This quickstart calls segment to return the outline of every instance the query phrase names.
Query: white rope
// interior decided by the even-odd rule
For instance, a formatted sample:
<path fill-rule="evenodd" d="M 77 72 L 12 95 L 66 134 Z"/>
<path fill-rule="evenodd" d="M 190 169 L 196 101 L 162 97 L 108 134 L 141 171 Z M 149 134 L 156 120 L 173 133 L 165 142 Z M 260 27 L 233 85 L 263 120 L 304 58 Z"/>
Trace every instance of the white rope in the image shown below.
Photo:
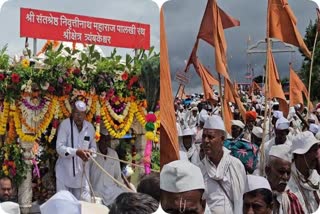
<path fill-rule="evenodd" d="M 98 152 L 91 152 L 94 154 L 100 155 L 100 156 L 109 158 L 117 161 L 131 165 L 137 167 L 144 169 L 144 167 L 137 164 L 132 163 L 127 161 L 122 160 L 106 155 L 102 154 Z M 159 170 L 149 169 L 153 172 L 160 173 L 160 172 Z"/>
<path fill-rule="evenodd" d="M 117 184 L 121 187 L 129 191 L 130 192 L 131 192 L 133 191 L 126 186 L 117 180 L 104 169 L 90 154 L 89 155 L 91 159 L 98 167 L 99 168 L 108 176 Z"/>
<path fill-rule="evenodd" d="M 91 199 L 93 195 L 93 203 L 96 203 L 96 197 L 94 193 L 92 185 L 89 179 L 88 178 L 87 174 L 85 172 L 85 161 L 83 164 L 83 172 L 87 181 L 89 185 L 90 191 L 92 195 L 91 197 Z"/>

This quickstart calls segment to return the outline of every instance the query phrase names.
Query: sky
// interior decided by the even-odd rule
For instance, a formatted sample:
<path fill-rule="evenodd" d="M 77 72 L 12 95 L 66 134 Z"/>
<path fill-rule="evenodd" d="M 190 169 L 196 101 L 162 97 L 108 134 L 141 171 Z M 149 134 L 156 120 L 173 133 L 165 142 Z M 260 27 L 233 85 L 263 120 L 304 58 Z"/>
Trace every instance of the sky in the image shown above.
<path fill-rule="evenodd" d="M 251 64 L 254 70 L 254 76 L 262 75 L 266 57 L 264 53 L 252 54 L 248 57 L 246 53 L 247 48 L 248 38 L 250 37 L 249 47 L 266 37 L 266 26 L 267 0 L 262 1 L 252 0 L 223 0 L 218 0 L 217 3 L 227 13 L 240 21 L 240 27 L 236 27 L 224 30 L 228 47 L 227 52 L 227 58 L 231 79 L 240 82 L 250 82 L 244 78 L 247 71 L 247 64 Z M 164 3 L 164 11 L 171 72 L 173 95 L 177 92 L 179 84 L 175 79 L 176 72 L 184 69 L 186 60 L 188 59 L 196 39 L 197 35 L 206 6 L 207 0 L 172 0 Z M 306 0 L 287 0 L 292 9 L 298 21 L 297 25 L 300 33 L 304 36 L 306 28 L 310 22 L 316 20 L 316 3 Z M 274 56 L 281 78 L 289 77 L 289 62 L 292 61 L 294 70 L 300 70 L 303 59 L 300 53 L 295 47 L 295 53 L 276 53 Z M 212 74 L 217 78 L 214 62 L 214 50 L 208 43 L 201 41 L 197 52 L 198 56 L 204 65 L 209 68 Z M 186 86 L 186 93 L 189 94 L 202 92 L 202 88 L 200 79 L 194 70 L 192 65 L 190 71 L 190 82 Z M 273 48 L 283 48 L 284 44 L 276 44 Z M 258 49 L 263 48 L 261 44 Z"/>
<path fill-rule="evenodd" d="M 119 20 L 143 23 L 151 26 L 151 38 L 150 42 L 152 47 L 153 45 L 158 53 L 160 49 L 159 22 L 159 10 L 155 2 L 148 0 L 66 0 L 61 1 L 51 0 L 7 0 L 9 1 L 0 0 L 0 7 L 3 3 L 0 13 L 0 27 L 1 31 L 0 36 L 0 49 L 6 44 L 8 44 L 8 54 L 14 54 L 21 53 L 24 46 L 25 38 L 20 38 L 19 27 L 20 29 L 20 7 L 30 8 L 50 11 L 95 17 Z M 122 55 L 129 53 L 134 53 L 133 49 L 117 48 L 117 52 Z M 102 49 L 105 55 L 107 55 L 112 51 L 114 47 L 103 46 Z M 37 45 L 38 52 L 45 43 L 46 40 L 38 40 Z M 29 45 L 32 50 L 33 44 L 32 39 L 29 38 Z"/>

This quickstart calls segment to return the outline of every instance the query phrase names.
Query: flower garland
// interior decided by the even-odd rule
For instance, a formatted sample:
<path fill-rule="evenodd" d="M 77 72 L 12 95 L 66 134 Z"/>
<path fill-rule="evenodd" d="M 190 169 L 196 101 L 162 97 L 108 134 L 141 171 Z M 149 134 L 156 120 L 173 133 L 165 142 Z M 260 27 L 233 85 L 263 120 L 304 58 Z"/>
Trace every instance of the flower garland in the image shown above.
<path fill-rule="evenodd" d="M 59 113 L 60 111 L 58 103 L 55 107 L 55 111 L 54 118 L 52 122 L 52 127 L 50 135 L 48 138 L 48 141 L 50 144 L 55 136 L 59 123 Z"/>
<path fill-rule="evenodd" d="M 97 104 L 96 104 L 98 101 L 98 97 L 96 95 L 92 95 L 88 101 L 88 105 L 87 105 L 89 109 L 87 112 L 86 119 L 87 121 L 91 122 L 96 111 Z"/>
<path fill-rule="evenodd" d="M 31 117 L 34 122 L 38 122 L 42 120 L 45 116 L 49 108 L 51 108 L 52 102 L 45 98 L 43 98 L 42 100 L 41 98 L 40 104 L 37 106 L 33 106 L 25 99 L 23 100 L 19 106 L 22 114 L 23 116 L 22 118 L 25 122 L 27 128 L 28 126 L 28 124 L 26 124 L 26 118 L 30 118 L 30 114 L 31 115 L 33 116 Z M 38 115 L 34 115 L 34 111 L 40 111 Z"/>
<path fill-rule="evenodd" d="M 156 128 L 155 123 L 157 119 L 156 115 L 152 113 L 150 113 L 146 115 L 146 119 L 145 119 L 147 123 L 145 125 L 146 132 L 145 137 L 146 135 L 147 143 L 145 148 L 144 157 L 145 174 L 150 174 L 151 170 L 151 165 L 152 147 L 152 142 L 156 142 L 157 143 L 159 141 L 155 133 L 156 132 Z"/>
<path fill-rule="evenodd" d="M 94 124 L 96 128 L 95 135 L 96 142 L 98 142 L 100 139 L 100 126 L 101 118 L 100 114 L 101 108 L 100 103 L 97 99 L 96 104 L 96 113 L 95 124 Z"/>
<path fill-rule="evenodd" d="M 3 109 L 1 113 L 0 114 L 0 135 L 4 135 L 6 133 L 6 129 L 9 113 L 9 109 L 10 105 L 9 102 L 4 101 L 3 105 Z"/>
<path fill-rule="evenodd" d="M 117 115 L 119 114 L 115 113 L 112 107 L 108 101 L 104 101 L 106 102 L 104 103 L 106 106 L 109 112 L 112 117 L 112 118 L 121 123 L 123 122 L 123 121 L 127 116 L 128 115 L 131 103 L 129 101 L 123 111 L 123 114 Z"/>
<path fill-rule="evenodd" d="M 13 104 L 11 106 L 12 112 L 10 112 L 14 118 L 15 125 L 16 129 L 16 131 L 21 141 L 28 142 L 32 142 L 32 143 L 42 135 L 48 127 L 52 120 L 56 109 L 56 105 L 58 105 L 58 101 L 53 97 L 52 96 L 51 105 L 46 114 L 46 117 L 43 118 L 43 120 L 39 126 L 37 127 L 35 135 L 26 135 L 22 130 L 22 126 L 20 122 L 21 120 L 22 122 L 22 118 L 20 117 L 19 110 L 18 111 L 15 104 Z"/>
<path fill-rule="evenodd" d="M 136 107 L 137 109 L 135 115 L 136 113 L 136 117 L 139 123 L 144 127 L 146 123 L 145 116 L 145 111 L 140 105 L 135 105 L 140 107 Z"/>
<path fill-rule="evenodd" d="M 122 124 L 124 124 L 122 129 L 118 130 L 113 129 L 112 125 L 110 124 L 112 120 L 109 120 L 112 118 L 108 117 L 108 111 L 104 105 L 101 109 L 101 115 L 103 119 L 104 124 L 110 135 L 116 138 L 120 138 L 126 134 L 129 130 L 132 124 L 134 115 L 136 109 L 134 103 L 133 103 L 130 108 L 129 111 L 129 115 L 127 121 Z"/>
<path fill-rule="evenodd" d="M 69 99 L 69 96 L 67 95 L 65 95 L 58 98 L 59 99 L 60 111 L 61 113 L 62 111 L 63 116 L 67 117 L 66 118 L 70 117 L 71 107 L 70 105 L 70 112 L 64 103 L 66 102 L 64 101 Z M 71 104 L 68 101 L 69 105 Z"/>

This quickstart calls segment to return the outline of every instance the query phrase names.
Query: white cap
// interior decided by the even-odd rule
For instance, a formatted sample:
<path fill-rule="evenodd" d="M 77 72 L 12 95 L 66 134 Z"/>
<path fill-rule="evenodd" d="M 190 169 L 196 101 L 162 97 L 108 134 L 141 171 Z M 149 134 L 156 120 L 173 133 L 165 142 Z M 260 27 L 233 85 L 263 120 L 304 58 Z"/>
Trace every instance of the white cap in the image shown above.
<path fill-rule="evenodd" d="M 282 117 L 283 117 L 283 113 L 284 112 L 280 111 L 277 110 L 273 112 L 273 117 L 277 118 L 278 119 Z"/>
<path fill-rule="evenodd" d="M 306 132 L 299 133 L 292 141 L 292 152 L 296 154 L 304 154 L 308 152 L 311 147 L 315 144 L 319 144 L 320 142 L 313 134 L 313 133 L 309 131 L 304 131 Z"/>
<path fill-rule="evenodd" d="M 292 162 L 292 158 L 291 147 L 289 145 L 285 144 L 279 144 L 281 145 L 276 145 L 272 146 L 269 152 L 269 156 L 273 156 L 289 162 L 291 163 Z"/>
<path fill-rule="evenodd" d="M 316 139 L 320 140 L 320 132 L 319 132 L 315 135 Z"/>
<path fill-rule="evenodd" d="M 164 165 L 160 173 L 160 189 L 169 192 L 178 193 L 183 192 L 200 189 L 205 189 L 203 177 L 200 168 L 196 166 L 190 162 L 186 160 L 177 160 Z"/>
<path fill-rule="evenodd" d="M 182 136 L 191 136 L 195 135 L 194 131 L 192 129 L 188 128 L 184 129 L 182 132 Z"/>
<path fill-rule="evenodd" d="M 231 120 L 231 125 L 237 126 L 241 128 L 242 129 L 244 129 L 245 125 L 242 121 L 238 120 Z"/>
<path fill-rule="evenodd" d="M 284 130 L 289 129 L 290 123 L 286 118 L 282 117 L 280 118 L 276 121 L 276 125 L 275 126 L 277 130 Z"/>
<path fill-rule="evenodd" d="M 86 105 L 83 101 L 79 100 L 75 102 L 75 106 L 78 110 L 82 112 L 86 111 Z"/>
<path fill-rule="evenodd" d="M 263 134 L 263 129 L 260 127 L 254 126 L 252 130 L 252 135 L 253 133 L 256 137 L 260 138 L 264 137 L 262 136 Z"/>
<path fill-rule="evenodd" d="M 196 107 L 194 107 L 190 110 L 193 111 L 198 111 L 198 108 Z"/>
<path fill-rule="evenodd" d="M 245 192 L 250 192 L 259 189 L 267 189 L 271 191 L 271 187 L 267 179 L 261 176 L 251 175 L 247 175 L 248 183 L 248 191 Z"/>
<path fill-rule="evenodd" d="M 180 110 L 183 110 L 184 108 L 181 104 L 179 107 Z"/>
<path fill-rule="evenodd" d="M 61 213 L 76 214 L 80 214 L 81 212 L 81 206 L 80 202 L 76 199 L 74 195 L 68 191 L 64 190 L 58 192 L 54 195 L 46 202 L 40 206 L 40 208 L 41 214 L 54 214 Z"/>
<path fill-rule="evenodd" d="M 314 134 L 316 134 L 319 130 L 319 126 L 315 124 L 311 123 L 309 126 L 309 131 L 310 131 Z"/>
<path fill-rule="evenodd" d="M 221 117 L 216 115 L 211 115 L 213 116 L 209 116 L 205 122 L 204 127 L 202 128 L 207 129 L 213 129 L 225 131 L 225 128 L 224 123 Z"/>
<path fill-rule="evenodd" d="M 279 105 L 279 102 L 278 101 L 274 101 L 272 104 L 272 106 Z"/>
<path fill-rule="evenodd" d="M 80 201 L 81 205 L 81 214 L 92 214 L 90 213 L 98 214 L 102 214 L 109 213 L 109 211 L 108 207 L 101 204 L 85 202 L 86 201 Z"/>
<path fill-rule="evenodd" d="M 20 214 L 20 208 L 18 203 L 13 203 L 15 202 L 6 201 L 8 202 L 4 202 L 0 203 L 0 205 L 2 210 L 0 210 L 5 212 L 5 214 Z M 4 212 L 0 212 L 1 214 Z"/>

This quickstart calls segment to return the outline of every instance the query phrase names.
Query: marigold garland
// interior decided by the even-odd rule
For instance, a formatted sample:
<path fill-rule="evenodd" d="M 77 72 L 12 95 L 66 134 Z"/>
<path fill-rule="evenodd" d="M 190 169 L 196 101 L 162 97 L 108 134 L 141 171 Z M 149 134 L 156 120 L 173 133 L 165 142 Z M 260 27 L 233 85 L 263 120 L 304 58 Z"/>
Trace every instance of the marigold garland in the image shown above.
<path fill-rule="evenodd" d="M 63 114 L 66 118 L 70 117 L 71 113 L 72 112 L 68 110 L 65 105 L 65 100 L 69 100 L 69 96 L 67 95 L 63 95 L 65 96 L 62 96 L 58 98 L 59 100 L 60 109 Z"/>
<path fill-rule="evenodd" d="M 17 133 L 21 141 L 26 142 L 30 142 L 32 143 L 42 135 L 48 127 L 52 120 L 56 109 L 56 105 L 58 105 L 58 101 L 54 98 L 53 97 L 51 101 L 52 103 L 52 107 L 48 109 L 48 114 L 47 112 L 46 116 L 38 127 L 36 132 L 35 135 L 26 135 L 22 130 L 22 126 L 20 122 L 21 120 L 19 112 L 17 109 L 16 105 L 14 104 L 11 105 L 12 113 L 14 119 L 16 130 Z"/>
<path fill-rule="evenodd" d="M 96 112 L 96 102 L 98 101 L 98 97 L 95 95 L 91 95 L 89 100 L 88 103 L 88 109 L 90 106 L 89 112 L 87 112 L 86 119 L 87 121 L 92 122 L 93 117 Z"/>
<path fill-rule="evenodd" d="M 129 130 L 132 124 L 134 115 L 136 109 L 135 107 L 135 103 L 133 103 L 130 108 L 128 118 L 123 128 L 119 130 L 114 130 L 110 123 L 111 120 L 108 120 L 107 114 L 109 113 L 104 105 L 101 109 L 101 115 L 103 119 L 104 124 L 110 135 L 116 138 L 120 138 L 124 136 Z"/>
<path fill-rule="evenodd" d="M 135 105 L 136 107 L 136 113 L 135 111 L 136 117 L 137 119 L 140 124 L 144 127 L 146 123 L 145 116 L 145 110 L 139 105 Z"/>
<path fill-rule="evenodd" d="M 112 117 L 112 118 L 121 123 L 123 122 L 123 121 L 127 116 L 128 115 L 131 103 L 129 101 L 127 104 L 124 110 L 123 109 L 123 114 L 118 115 L 120 114 L 115 113 L 110 104 L 108 101 L 105 101 L 103 104 L 103 106 L 106 106 L 109 113 Z"/>
<path fill-rule="evenodd" d="M 100 128 L 101 116 L 100 117 L 101 108 L 100 103 L 97 99 L 96 104 L 96 113 L 95 124 L 94 124 L 96 128 L 95 134 L 95 138 L 97 142 L 100 140 Z"/>
<path fill-rule="evenodd" d="M 55 112 L 54 116 L 53 123 L 50 135 L 48 138 L 48 142 L 51 143 L 51 142 L 55 136 L 58 125 L 59 124 L 56 124 L 54 123 L 58 123 L 60 108 L 59 110 L 59 106 L 58 103 L 55 107 Z"/>
<path fill-rule="evenodd" d="M 9 109 L 10 105 L 9 102 L 4 101 L 3 104 L 3 110 L 0 114 L 0 135 L 4 135 L 6 133 L 6 129 L 9 113 Z"/>

